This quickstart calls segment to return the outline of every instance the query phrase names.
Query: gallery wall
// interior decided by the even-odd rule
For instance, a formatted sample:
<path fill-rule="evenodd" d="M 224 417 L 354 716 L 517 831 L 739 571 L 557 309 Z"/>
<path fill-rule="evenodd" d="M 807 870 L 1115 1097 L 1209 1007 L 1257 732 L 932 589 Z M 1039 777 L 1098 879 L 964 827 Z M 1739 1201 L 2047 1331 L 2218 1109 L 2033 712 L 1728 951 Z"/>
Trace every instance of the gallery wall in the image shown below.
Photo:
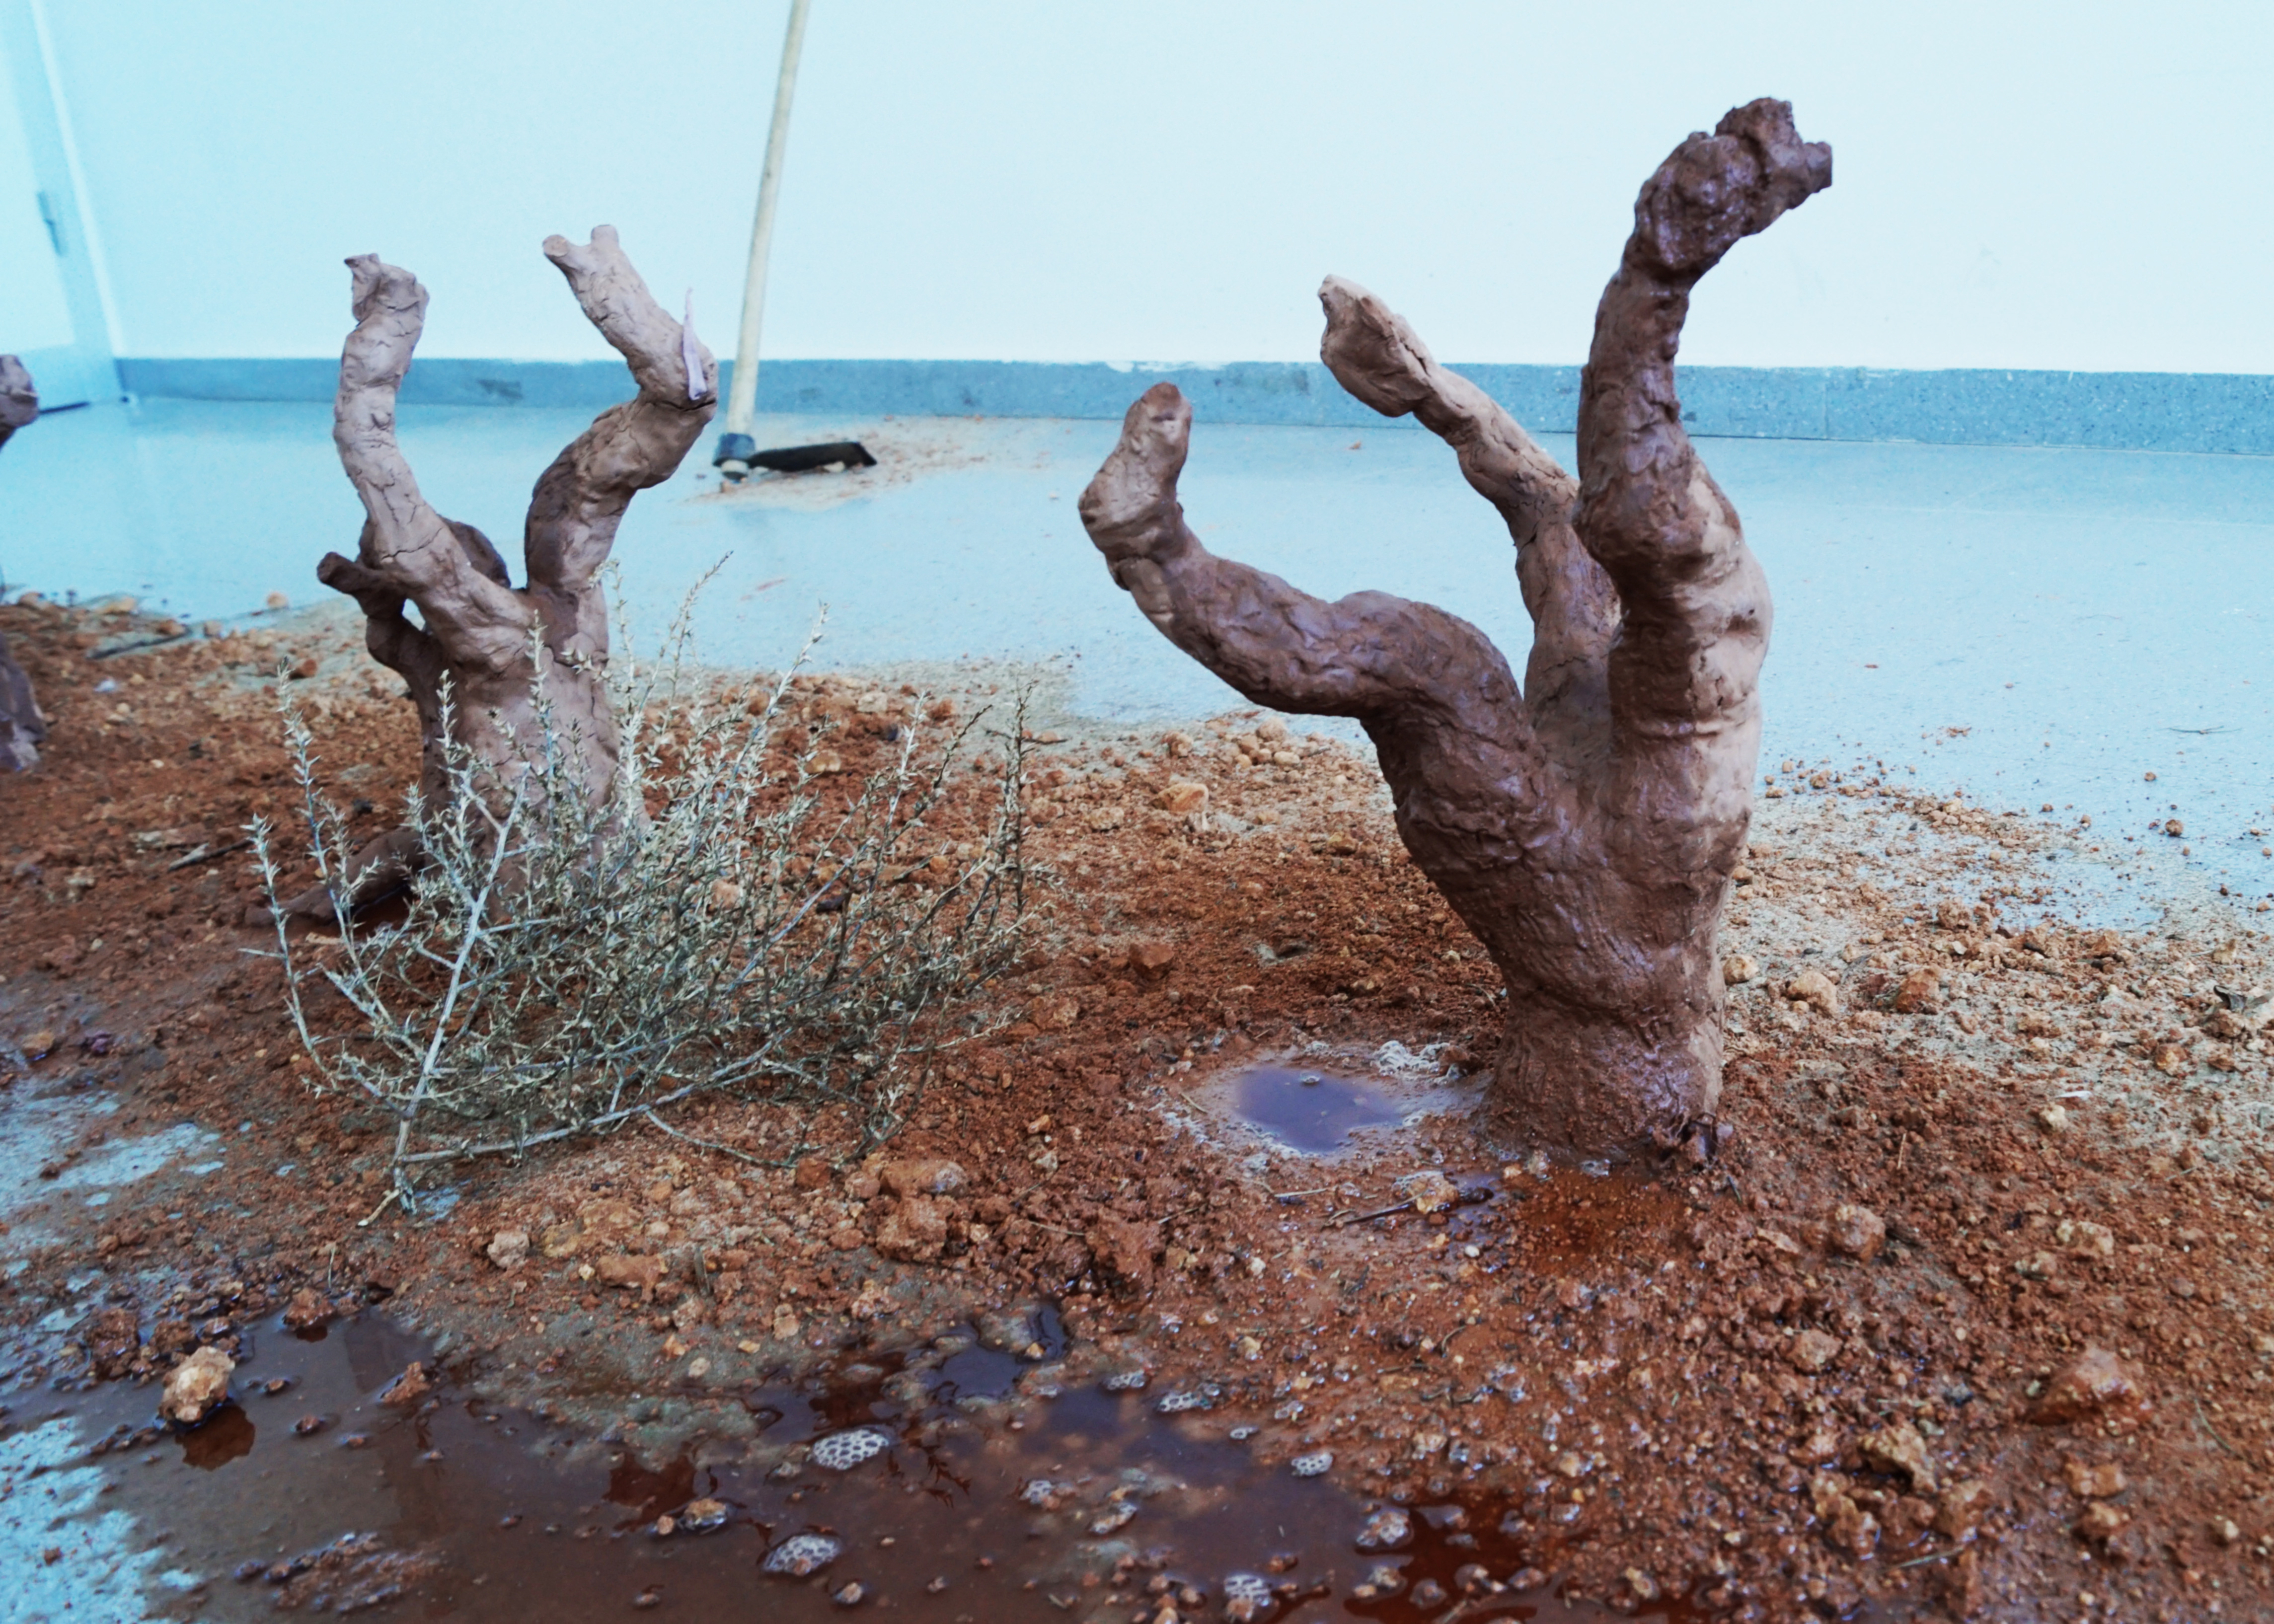
<path fill-rule="evenodd" d="M 1640 179 L 1685 132 L 1763 93 L 1791 99 L 1803 133 L 1835 146 L 1835 187 L 1734 255 L 1702 291 L 1683 359 L 1712 365 L 2274 372 L 2274 322 L 2258 292 L 2274 249 L 2263 97 L 2274 75 L 2274 10 L 2261 4 L 1720 4 L 1150 0 L 1142 5 L 1043 0 L 816 0 L 782 198 L 765 349 L 778 357 L 1149 361 L 1294 360 L 1315 355 L 1317 279 L 1337 271 L 1384 292 L 1449 359 L 1558 364 L 1579 360 Z M 393 0 L 382 8 L 278 0 L 43 0 L 107 274 L 117 354 L 133 357 L 333 355 L 346 322 L 345 254 L 373 250 L 418 270 L 434 295 L 425 355 L 579 360 L 605 353 L 538 251 L 544 236 L 610 221 L 669 301 L 692 287 L 704 335 L 728 353 L 786 0 Z"/>

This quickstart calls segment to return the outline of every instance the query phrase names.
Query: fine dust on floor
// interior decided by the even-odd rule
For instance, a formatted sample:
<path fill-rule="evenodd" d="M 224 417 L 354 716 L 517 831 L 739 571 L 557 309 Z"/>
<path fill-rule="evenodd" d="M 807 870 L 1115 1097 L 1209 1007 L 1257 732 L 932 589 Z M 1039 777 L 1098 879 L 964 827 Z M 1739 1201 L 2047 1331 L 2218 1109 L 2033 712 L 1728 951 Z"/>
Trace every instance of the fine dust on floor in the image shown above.
<path fill-rule="evenodd" d="M 1765 794 L 1730 906 L 1729 1137 L 1715 1160 L 1590 1170 L 1508 1165 L 1453 1115 L 1361 1131 L 1315 1175 L 1197 1118 L 1191 1096 L 1244 1066 L 1344 1071 L 1369 1056 L 1427 1056 L 1430 1086 L 1454 1090 L 1488 1064 L 1498 978 L 1397 847 L 1376 776 L 1358 752 L 1252 712 L 1139 733 L 1037 714 L 1030 853 L 1049 868 L 1031 950 L 1000 993 L 1008 1028 L 945 1067 L 900 1139 L 862 1159 L 843 1122 L 798 1123 L 766 1101 L 704 1101 L 671 1124 L 724 1152 L 643 1129 L 556 1156 L 466 1169 L 431 1222 L 372 1213 L 382 1138 L 297 1081 L 272 973 L 244 954 L 242 868 L 204 854 L 291 792 L 254 669 L 299 658 L 327 769 L 383 806 L 414 760 L 410 726 L 325 628 L 275 632 L 267 649 L 191 638 L 104 663 L 119 686 L 96 699 L 76 661 L 123 621 L 0 610 L 61 725 L 9 838 L 14 901 L 0 927 L 0 1025 L 54 1043 L 9 1092 L 99 1089 L 116 1109 L 55 1159 L 194 1127 L 225 1135 L 228 1175 L 203 1187 L 181 1166 L 117 1187 L 100 1208 L 60 1191 L 7 1216 L 11 1438 L 65 1402 L 147 1412 L 150 1380 L 200 1341 L 274 1357 L 277 1313 L 298 1292 L 426 1339 L 453 1406 L 536 1417 L 560 1456 L 670 1478 L 640 1513 L 676 1518 L 674 1462 L 763 1479 L 807 1441 L 752 1400 L 865 1365 L 903 1417 L 923 1413 L 922 1379 L 985 1347 L 1022 1368 L 1007 1395 L 954 1415 L 982 1454 L 1071 1426 L 1092 1477 L 1053 1513 L 952 1472 L 921 1491 L 1002 1536 L 1013 1594 L 1096 1620 L 1222 1613 L 1233 1560 L 1257 1562 L 1279 1616 L 1412 1618 L 1503 1618 L 1539 1605 L 1517 1577 L 1630 1612 L 1681 1603 L 1711 1617 L 2245 1618 L 2266 1612 L 2269 1517 L 2266 951 L 2257 916 L 2195 896 L 2145 931 L 2102 928 L 2055 883 L 2100 859 L 2092 832 L 2056 816 L 1996 817 L 1853 771 Z M 1139 1492 L 1122 1545 L 1073 1523 L 1106 1519 L 1131 1422 L 1169 1401 L 1260 1483 L 1336 1494 L 1334 1526 L 1291 1530 L 1291 1549 L 1235 1557 Z M 836 724 L 852 767 L 927 697 L 873 675 L 832 673 L 795 690 L 800 725 Z M 1478 1570 L 1376 1575 L 1344 1517 L 1400 1511 Z M 501 1616 L 455 1557 L 433 1578 L 458 1617 Z M 262 1418 L 238 1474 L 292 1433 Z M 1039 1512 L 1067 1525 L 1030 1553 L 1020 1531 Z M 101 1560 L 150 1547 L 148 1522 Z M 967 707 L 994 680 L 962 667 Z M 1020 1341 L 1050 1313 L 1065 1339 Z"/>

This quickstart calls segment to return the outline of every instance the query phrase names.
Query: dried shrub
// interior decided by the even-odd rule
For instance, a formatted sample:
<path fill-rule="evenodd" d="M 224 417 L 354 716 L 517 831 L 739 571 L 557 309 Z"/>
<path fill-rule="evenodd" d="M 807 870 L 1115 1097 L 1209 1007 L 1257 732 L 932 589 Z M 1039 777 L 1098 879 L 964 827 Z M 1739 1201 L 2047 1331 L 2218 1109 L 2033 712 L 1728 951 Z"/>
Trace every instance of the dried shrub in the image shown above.
<path fill-rule="evenodd" d="M 627 721 L 613 794 L 597 806 L 577 787 L 586 753 L 534 694 L 537 737 L 515 740 L 516 759 L 495 769 L 452 741 L 444 795 L 407 796 L 407 824 L 418 836 L 417 875 L 403 901 L 366 902 L 336 937 L 293 937 L 280 910 L 276 938 L 288 1001 L 319 1088 L 353 1097 L 395 1124 L 393 1198 L 410 1203 L 423 1167 L 609 1131 L 699 1094 L 729 1090 L 818 1109 L 848 1107 L 869 1146 L 897 1131 L 940 1055 L 984 1029 L 973 996 L 1015 960 L 1025 921 L 1023 702 L 981 768 L 957 770 L 987 714 L 936 735 L 922 728 L 922 699 L 864 778 L 844 775 L 827 726 L 806 733 L 789 720 L 792 669 L 769 686 L 744 689 L 690 679 L 683 617 L 652 674 L 621 659 L 614 713 Z M 349 916 L 345 877 L 356 846 L 340 808 L 321 788 L 312 738 L 287 696 L 280 699 L 317 876 Z M 275 835 L 263 820 L 251 831 L 265 891 L 274 909 L 284 882 Z M 984 836 L 959 843 L 941 832 L 944 812 L 981 801 Z M 396 922 L 372 921 L 388 905 L 406 910 Z"/>

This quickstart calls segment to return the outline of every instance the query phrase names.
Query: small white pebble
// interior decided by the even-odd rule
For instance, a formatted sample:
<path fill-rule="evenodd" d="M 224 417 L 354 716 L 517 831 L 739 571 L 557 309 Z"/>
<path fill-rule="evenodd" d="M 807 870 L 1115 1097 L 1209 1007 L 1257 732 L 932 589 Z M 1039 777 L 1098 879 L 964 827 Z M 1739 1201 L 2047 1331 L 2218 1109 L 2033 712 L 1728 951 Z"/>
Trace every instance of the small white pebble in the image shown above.
<path fill-rule="evenodd" d="M 790 1537 L 770 1552 L 762 1564 L 762 1572 L 797 1578 L 808 1577 L 835 1560 L 844 1549 L 840 1541 L 829 1536 L 808 1533 Z"/>
<path fill-rule="evenodd" d="M 813 1444 L 810 1456 L 815 1464 L 834 1470 L 845 1470 L 877 1456 L 890 1447 L 891 1439 L 878 1429 L 862 1427 L 832 1434 Z"/>

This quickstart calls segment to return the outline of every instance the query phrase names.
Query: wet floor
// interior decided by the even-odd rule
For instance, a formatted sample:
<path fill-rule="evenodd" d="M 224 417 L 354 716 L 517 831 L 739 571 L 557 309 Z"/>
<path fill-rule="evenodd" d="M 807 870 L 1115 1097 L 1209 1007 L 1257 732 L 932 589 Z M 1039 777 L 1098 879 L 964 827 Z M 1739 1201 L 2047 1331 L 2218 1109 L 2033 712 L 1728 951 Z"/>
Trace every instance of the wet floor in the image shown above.
<path fill-rule="evenodd" d="M 8 1488 L 102 1508 L 169 1577 L 153 1587 L 153 1616 L 236 1618 L 389 1608 L 403 1617 L 599 1619 L 647 1610 L 800 1620 L 866 1607 L 921 1620 L 1439 1620 L 1467 1593 L 1464 1620 L 1607 1616 L 1559 1598 L 1490 1506 L 1387 1506 L 1252 1458 L 1239 1429 L 1209 1415 L 1206 1392 L 1156 1392 L 1112 1380 L 1080 1386 L 959 1331 L 914 1350 L 851 1358 L 825 1377 L 748 1392 L 753 1439 L 653 1461 L 440 1386 L 408 1411 L 379 1398 L 426 1349 L 375 1314 L 305 1341 L 268 1321 L 252 1329 L 229 1407 L 188 1434 L 153 1427 L 155 1387 L 12 1394 L 7 1429 L 75 1427 L 72 1448 Z M 72 1516 L 56 1528 L 57 1561 L 94 1560 Z"/>
<path fill-rule="evenodd" d="M 1608 1616 L 1590 1605 L 1567 1605 L 1488 1505 L 1386 1506 L 1257 1460 L 1201 1391 L 1156 1391 L 1124 1380 L 1066 1385 L 1054 1316 L 1044 1316 L 1043 1363 L 986 1347 L 967 1328 L 907 1350 L 851 1357 L 823 1378 L 759 1387 L 744 1395 L 753 1436 L 656 1461 L 439 1385 L 411 1409 L 390 1408 L 380 1395 L 425 1349 L 369 1313 L 309 1340 L 265 1321 L 247 1330 L 230 1407 L 186 1435 L 150 1425 L 156 1389 L 112 1382 L 80 1393 L 32 1389 L 9 1395 L 8 1432 L 74 1428 L 71 1446 L 0 1489 L 0 1498 L 79 1507 L 55 1527 L 55 1565 L 92 1561 L 89 1507 L 132 1550 L 154 1553 L 154 1615 L 230 1619 L 381 1607 L 405 1618 L 601 1620 L 638 1611 L 794 1620 L 870 1608 L 920 1620 L 1362 1618 L 1404 1620 L 1465 1619 Z"/>

